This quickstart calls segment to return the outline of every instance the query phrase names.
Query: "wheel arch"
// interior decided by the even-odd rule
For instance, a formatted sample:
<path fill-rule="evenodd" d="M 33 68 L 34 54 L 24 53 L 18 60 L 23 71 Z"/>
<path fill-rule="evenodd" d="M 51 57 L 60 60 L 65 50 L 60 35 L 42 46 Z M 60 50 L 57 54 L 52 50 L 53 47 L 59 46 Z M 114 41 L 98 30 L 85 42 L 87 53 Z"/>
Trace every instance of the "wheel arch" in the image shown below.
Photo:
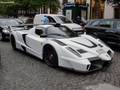
<path fill-rule="evenodd" d="M 42 52 L 42 57 L 43 59 L 43 55 L 46 49 L 51 48 L 55 50 L 56 51 L 56 50 L 53 45 L 49 44 L 45 44 L 47 45 L 44 45 L 42 50 L 43 54 Z M 56 52 L 56 53 L 57 53 L 58 52 Z"/>
<path fill-rule="evenodd" d="M 52 45 L 48 44 L 46 44 L 43 48 L 42 57 L 43 61 L 44 59 L 46 63 L 46 59 L 47 55 L 46 57 L 47 53 L 48 53 L 52 51 L 55 53 L 55 57 L 56 57 L 54 64 L 51 64 L 55 67 L 59 66 L 59 59 L 58 54 L 56 50 Z"/>
<path fill-rule="evenodd" d="M 56 52 L 58 59 L 58 64 L 59 62 L 61 52 L 60 54 L 60 48 L 57 47 L 56 44 L 52 44 L 48 43 L 44 45 L 42 51 L 42 58 L 43 60 L 43 55 L 45 51 L 45 49 L 49 48 L 53 48 Z"/>

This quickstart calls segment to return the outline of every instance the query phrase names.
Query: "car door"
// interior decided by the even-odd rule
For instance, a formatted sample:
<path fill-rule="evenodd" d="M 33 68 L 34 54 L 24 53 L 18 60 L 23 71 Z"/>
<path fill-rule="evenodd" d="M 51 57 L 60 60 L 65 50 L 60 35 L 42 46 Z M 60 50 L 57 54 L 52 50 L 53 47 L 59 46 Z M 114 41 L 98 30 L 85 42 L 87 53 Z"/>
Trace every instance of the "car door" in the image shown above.
<path fill-rule="evenodd" d="M 98 34 L 102 34 L 105 30 L 105 28 L 100 26 L 100 22 L 102 22 L 102 20 L 92 20 L 94 21 L 90 21 L 85 27 L 86 33 L 92 35 L 94 35 L 98 37 Z"/>
<path fill-rule="evenodd" d="M 89 22 L 85 27 L 86 33 L 88 34 L 92 34 L 98 30 L 99 22 L 101 21 L 97 20 L 93 20 L 95 21 L 89 21 Z"/>
<path fill-rule="evenodd" d="M 114 28 L 114 22 L 115 21 L 111 20 L 107 19 L 109 20 L 104 20 L 99 23 L 99 27 L 104 29 L 100 30 L 102 31 L 97 33 L 97 34 L 99 38 L 106 42 L 112 43 L 112 42 L 116 41 L 116 37 L 115 34 L 116 30 Z"/>
<path fill-rule="evenodd" d="M 45 39 L 45 38 L 40 37 L 41 34 L 45 31 L 44 28 L 40 28 L 38 29 L 36 28 L 33 33 L 35 34 L 28 34 L 26 37 L 26 43 L 29 48 L 31 48 L 31 51 L 33 52 L 29 52 L 39 57 L 42 57 L 42 49 L 43 43 Z"/>

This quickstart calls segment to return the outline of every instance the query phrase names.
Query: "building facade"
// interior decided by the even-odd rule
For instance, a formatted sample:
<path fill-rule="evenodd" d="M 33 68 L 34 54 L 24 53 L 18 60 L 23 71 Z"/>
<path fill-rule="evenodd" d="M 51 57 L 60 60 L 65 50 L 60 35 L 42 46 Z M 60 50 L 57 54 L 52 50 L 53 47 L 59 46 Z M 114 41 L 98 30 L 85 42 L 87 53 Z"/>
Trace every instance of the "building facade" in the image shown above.
<path fill-rule="evenodd" d="M 105 5 L 104 14 L 104 18 L 111 18 L 120 19 L 120 6 L 119 5 L 117 6 L 110 3 L 107 3 L 107 0 L 106 0 Z"/>
<path fill-rule="evenodd" d="M 87 6 L 86 5 L 88 6 L 87 14 L 87 16 L 88 14 L 87 19 L 92 19 L 103 18 L 104 16 L 104 10 L 105 6 L 104 8 L 105 5 L 104 0 L 59 0 L 63 2 L 60 4 L 63 4 L 64 6 L 64 3 L 75 3 L 83 5 Z M 63 5 L 61 5 L 61 6 L 62 6 Z"/>
<path fill-rule="evenodd" d="M 62 6 L 61 10 L 61 14 L 62 14 L 62 10 L 64 6 L 65 3 L 76 3 L 84 5 L 87 5 L 88 6 L 87 15 L 87 19 L 94 19 L 109 18 L 120 18 L 120 6 L 117 6 L 117 7 L 107 3 L 107 0 L 60 0 L 61 4 L 61 8 Z"/>

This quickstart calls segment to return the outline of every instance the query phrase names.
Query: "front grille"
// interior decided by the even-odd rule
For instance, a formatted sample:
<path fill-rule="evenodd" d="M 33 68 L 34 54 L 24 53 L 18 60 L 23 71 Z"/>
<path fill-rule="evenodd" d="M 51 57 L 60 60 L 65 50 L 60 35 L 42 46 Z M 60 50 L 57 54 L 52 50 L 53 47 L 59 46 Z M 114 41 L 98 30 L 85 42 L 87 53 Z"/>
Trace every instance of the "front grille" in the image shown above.
<path fill-rule="evenodd" d="M 90 61 L 91 65 L 89 69 L 89 71 L 97 70 L 102 68 L 104 63 L 104 61 L 103 61 L 99 59 L 99 60 Z"/>
<path fill-rule="evenodd" d="M 99 64 L 103 64 L 105 62 L 103 61 L 99 59 L 99 60 L 90 61 L 90 63 L 94 65 Z"/>
<path fill-rule="evenodd" d="M 87 59 L 90 61 L 99 60 L 99 57 L 92 57 Z"/>

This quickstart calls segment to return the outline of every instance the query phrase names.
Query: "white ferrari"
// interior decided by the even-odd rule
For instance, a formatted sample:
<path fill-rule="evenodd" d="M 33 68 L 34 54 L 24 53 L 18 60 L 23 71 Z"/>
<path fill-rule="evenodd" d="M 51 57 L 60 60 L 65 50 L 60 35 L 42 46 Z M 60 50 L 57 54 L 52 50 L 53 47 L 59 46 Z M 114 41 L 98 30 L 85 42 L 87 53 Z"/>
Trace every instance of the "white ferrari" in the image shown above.
<path fill-rule="evenodd" d="M 61 25 L 57 25 L 57 24 L 55 25 L 41 25 L 35 26 L 32 28 L 28 30 L 22 29 L 24 30 L 12 30 L 11 35 L 11 43 L 12 47 L 14 50 L 18 49 L 31 54 L 45 61 L 46 64 L 50 66 L 55 67 L 59 66 L 62 67 L 79 71 L 84 72 L 89 72 L 101 69 L 102 68 L 108 63 L 111 62 L 114 54 L 113 50 L 112 50 L 105 44 L 99 39 L 93 37 L 89 35 L 82 34 L 81 35 L 79 31 L 73 31 L 66 27 Z"/>

